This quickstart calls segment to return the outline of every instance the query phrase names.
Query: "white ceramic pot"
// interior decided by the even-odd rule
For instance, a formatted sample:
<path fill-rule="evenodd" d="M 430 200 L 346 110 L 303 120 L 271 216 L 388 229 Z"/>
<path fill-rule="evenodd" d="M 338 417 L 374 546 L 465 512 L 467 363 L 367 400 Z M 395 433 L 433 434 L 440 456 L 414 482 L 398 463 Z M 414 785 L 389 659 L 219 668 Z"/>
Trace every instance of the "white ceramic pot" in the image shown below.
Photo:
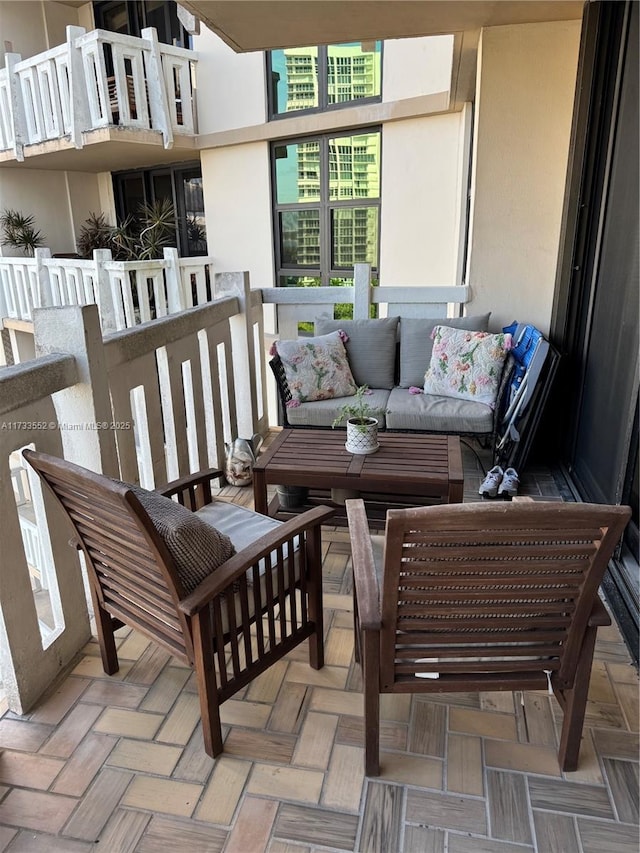
<path fill-rule="evenodd" d="M 350 453 L 362 455 L 374 453 L 379 449 L 378 438 L 378 421 L 374 418 L 367 418 L 362 421 L 352 418 L 346 421 L 347 439 L 345 446 Z"/>

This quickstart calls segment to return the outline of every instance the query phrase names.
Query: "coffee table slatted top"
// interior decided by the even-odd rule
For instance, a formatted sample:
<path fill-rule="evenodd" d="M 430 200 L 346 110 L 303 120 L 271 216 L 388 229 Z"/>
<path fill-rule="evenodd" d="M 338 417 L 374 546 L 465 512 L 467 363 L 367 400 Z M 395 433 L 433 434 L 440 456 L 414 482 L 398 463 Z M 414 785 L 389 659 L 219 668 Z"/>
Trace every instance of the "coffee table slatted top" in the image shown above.
<path fill-rule="evenodd" d="M 331 489 L 353 489 L 365 492 L 377 492 L 390 495 L 432 497 L 440 502 L 461 502 L 463 490 L 463 470 L 459 437 L 433 434 L 378 433 L 380 448 L 375 454 L 355 455 L 345 449 L 345 430 L 331 430 L 284 429 L 274 440 L 269 447 L 259 458 L 254 467 L 254 494 L 257 511 L 266 512 L 266 484 L 306 486 L 310 488 Z"/>

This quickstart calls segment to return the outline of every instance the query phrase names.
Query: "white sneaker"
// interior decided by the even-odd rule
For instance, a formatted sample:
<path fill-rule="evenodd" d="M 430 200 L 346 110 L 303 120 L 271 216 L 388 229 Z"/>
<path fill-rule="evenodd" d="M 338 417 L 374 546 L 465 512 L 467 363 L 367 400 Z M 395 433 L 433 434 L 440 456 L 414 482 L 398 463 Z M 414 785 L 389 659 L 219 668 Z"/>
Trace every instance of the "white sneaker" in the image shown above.
<path fill-rule="evenodd" d="M 508 468 L 504 471 L 504 475 L 498 489 L 498 494 L 506 498 L 512 498 L 517 494 L 519 483 L 519 477 L 516 470 L 512 468 Z"/>
<path fill-rule="evenodd" d="M 486 476 L 479 488 L 479 494 L 485 497 L 494 498 L 497 496 L 499 488 L 503 480 L 504 473 L 501 467 L 496 465 L 488 471 Z"/>

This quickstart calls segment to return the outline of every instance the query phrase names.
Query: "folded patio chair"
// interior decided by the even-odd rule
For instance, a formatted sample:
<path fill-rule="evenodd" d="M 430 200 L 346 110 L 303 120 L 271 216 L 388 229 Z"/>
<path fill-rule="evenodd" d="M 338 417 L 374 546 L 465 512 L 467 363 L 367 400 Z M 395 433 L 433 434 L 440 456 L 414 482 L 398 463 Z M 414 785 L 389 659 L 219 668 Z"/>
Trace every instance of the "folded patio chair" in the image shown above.
<path fill-rule="evenodd" d="M 206 754 L 214 757 L 223 751 L 219 705 L 308 637 L 310 665 L 317 670 L 323 666 L 323 623 L 321 563 L 321 525 L 334 511 L 317 507 L 284 524 L 226 501 L 212 499 L 211 481 L 224 476 L 220 470 L 208 470 L 167 485 L 158 492 L 148 492 L 41 453 L 25 450 L 23 455 L 54 494 L 76 532 L 72 543 L 83 552 L 88 572 L 99 643 L 105 672 L 112 675 L 119 669 L 114 631 L 125 624 L 141 632 L 196 672 Z"/>
<path fill-rule="evenodd" d="M 576 770 L 597 628 L 611 623 L 597 590 L 613 551 L 631 514 L 629 507 L 547 502 L 491 504 L 473 503 L 388 511 L 384 537 L 371 537 L 362 500 L 346 501 L 352 550 L 356 657 L 363 667 L 365 729 L 365 774 L 379 776 L 379 694 L 384 693 L 433 693 L 530 690 L 553 691 L 564 712 L 558 756 L 563 771 Z"/>

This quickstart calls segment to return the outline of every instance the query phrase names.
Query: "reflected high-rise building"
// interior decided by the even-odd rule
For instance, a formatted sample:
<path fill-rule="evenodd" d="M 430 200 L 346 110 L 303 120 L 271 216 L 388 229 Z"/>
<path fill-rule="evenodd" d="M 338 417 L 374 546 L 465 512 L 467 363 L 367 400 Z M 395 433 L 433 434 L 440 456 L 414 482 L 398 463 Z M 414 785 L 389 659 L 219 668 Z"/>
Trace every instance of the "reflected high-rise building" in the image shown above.
<path fill-rule="evenodd" d="M 329 201 L 339 201 L 378 198 L 380 189 L 380 134 L 376 132 L 328 139 L 329 176 Z M 359 43 L 344 45 L 335 45 L 327 47 L 327 105 L 375 97 L 380 93 L 380 55 L 376 49 L 366 49 Z M 370 208 L 333 209 L 331 226 L 332 242 L 332 267 L 349 267 L 358 262 L 365 262 L 375 258 L 378 238 L 378 216 Z M 284 112 L 289 113 L 316 107 L 319 103 L 318 78 L 318 47 L 303 47 L 283 50 L 286 72 L 286 100 Z M 317 140 L 297 144 L 297 200 L 302 203 L 319 200 L 321 191 L 320 146 Z M 313 267 L 319 265 L 319 251 L 317 237 L 320 228 L 319 211 L 315 208 L 296 218 L 297 261 L 299 265 Z"/>

